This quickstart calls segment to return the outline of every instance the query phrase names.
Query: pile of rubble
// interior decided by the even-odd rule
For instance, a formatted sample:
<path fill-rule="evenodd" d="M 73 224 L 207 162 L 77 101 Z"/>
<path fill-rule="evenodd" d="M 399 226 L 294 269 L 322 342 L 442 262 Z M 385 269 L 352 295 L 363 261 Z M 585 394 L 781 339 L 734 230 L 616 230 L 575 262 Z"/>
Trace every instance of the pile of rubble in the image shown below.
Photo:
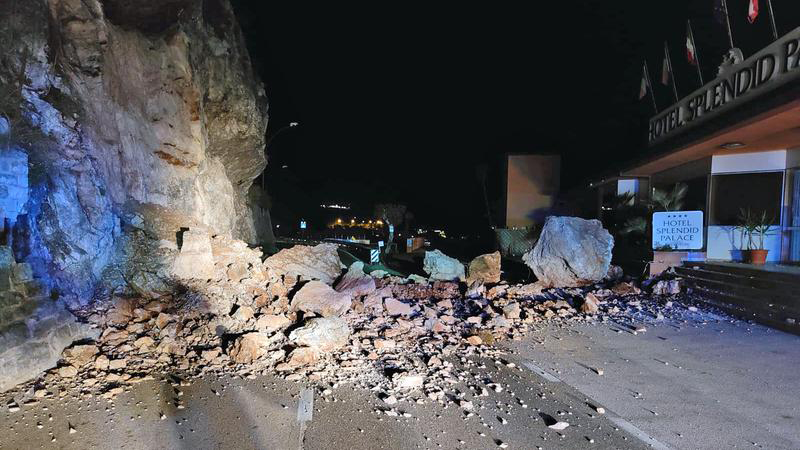
<path fill-rule="evenodd" d="M 248 248 L 245 243 L 221 237 L 195 236 L 185 232 L 181 253 L 175 261 L 175 270 L 182 274 L 181 283 L 171 294 L 139 292 L 135 295 L 122 295 L 73 312 L 100 331 L 97 340 L 76 343 L 64 351 L 58 366 L 24 386 L 38 397 L 64 395 L 69 391 L 111 398 L 155 374 L 172 374 L 183 380 L 206 374 L 234 374 L 248 378 L 267 372 L 281 374 L 290 380 L 358 384 L 381 394 L 389 405 L 412 390 L 421 390 L 426 398 L 440 402 L 462 377 L 451 361 L 469 364 L 469 356 L 499 357 L 504 351 L 496 344 L 503 339 L 518 339 L 546 322 L 627 321 L 635 312 L 659 321 L 666 304 L 643 300 L 638 286 L 621 280 L 622 272 L 613 266 L 604 280 L 576 288 L 548 288 L 542 283 L 511 285 L 500 280 L 500 254 L 479 255 L 465 270 L 452 267 L 452 261 L 425 263 L 441 273 L 450 273 L 457 279 L 432 281 L 417 275 L 401 278 L 380 273 L 364 274 L 362 263 L 356 262 L 344 272 L 335 245 L 295 246 L 262 260 L 260 251 Z M 665 281 L 654 288 L 663 293 L 673 293 L 678 285 Z M 431 259 L 444 257 L 431 251 Z M 469 286 L 456 278 L 470 281 Z"/>

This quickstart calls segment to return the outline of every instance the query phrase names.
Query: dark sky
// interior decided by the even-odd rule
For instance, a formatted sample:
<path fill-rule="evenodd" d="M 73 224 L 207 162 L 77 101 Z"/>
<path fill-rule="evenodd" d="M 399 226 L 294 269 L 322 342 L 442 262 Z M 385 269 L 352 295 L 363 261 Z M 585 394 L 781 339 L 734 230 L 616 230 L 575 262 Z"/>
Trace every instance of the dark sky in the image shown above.
<path fill-rule="evenodd" d="M 502 6 L 497 1 L 469 7 L 466 2 L 432 6 L 435 2 L 382 5 L 319 4 L 252 0 L 233 0 L 257 69 L 265 82 L 270 104 L 270 134 L 294 120 L 302 126 L 280 134 L 268 149 L 270 164 L 267 173 L 275 203 L 283 202 L 279 180 L 291 179 L 312 203 L 319 201 L 361 202 L 395 200 L 407 203 L 420 222 L 438 226 L 481 222 L 484 210 L 474 166 L 489 163 L 493 201 L 500 193 L 502 155 L 506 153 L 557 153 L 563 156 L 562 186 L 571 187 L 621 162 L 647 152 L 643 142 L 644 124 L 653 111 L 650 101 L 637 101 L 643 60 L 646 56 L 661 108 L 672 102 L 670 89 L 659 85 L 664 39 L 669 42 L 681 97 L 699 86 L 694 69 L 686 64 L 684 43 L 687 18 L 691 18 L 707 82 L 712 79 L 727 41 L 724 29 L 712 20 L 713 0 L 578 0 L 536 1 L 535 8 Z M 771 39 L 764 2 L 756 25 L 746 23 L 747 0 L 728 0 L 737 43 L 749 55 Z M 773 0 L 782 33 L 800 24 L 795 0 Z"/>

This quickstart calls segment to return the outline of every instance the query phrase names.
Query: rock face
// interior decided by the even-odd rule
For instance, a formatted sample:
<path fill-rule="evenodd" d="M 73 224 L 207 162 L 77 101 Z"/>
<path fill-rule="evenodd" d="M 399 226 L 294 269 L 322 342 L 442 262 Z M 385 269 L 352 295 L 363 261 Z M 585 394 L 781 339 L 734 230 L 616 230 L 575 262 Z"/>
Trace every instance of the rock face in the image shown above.
<path fill-rule="evenodd" d="M 341 272 L 341 264 L 335 244 L 320 244 L 314 247 L 298 245 L 281 251 L 266 259 L 264 263 L 273 273 L 308 280 L 319 280 L 327 284 L 332 284 Z"/>
<path fill-rule="evenodd" d="M 267 101 L 262 83 L 255 77 L 240 30 L 228 0 L 39 0 L 0 3 L 0 30 L 9 31 L 0 52 L 0 149 L 0 160 L 15 178 L 0 185 L 0 223 L 7 219 L 13 226 L 13 260 L 26 266 L 43 287 L 41 294 L 21 293 L 24 306 L 7 315 L 5 303 L 0 303 L 0 356 L 14 364 L 3 365 L 0 384 L 33 375 L 54 363 L 62 348 L 86 333 L 63 308 L 90 304 L 95 294 L 122 288 L 141 292 L 160 289 L 171 275 L 194 278 L 208 275 L 207 267 L 192 267 L 192 259 L 209 249 L 193 247 L 193 230 L 255 242 L 256 235 L 246 198 L 253 179 L 265 168 L 264 142 L 267 119 Z M 179 248 L 175 237 L 188 229 L 190 238 L 173 266 Z M 58 304 L 37 301 L 51 291 Z"/>
<path fill-rule="evenodd" d="M 145 205 L 159 206 L 175 216 L 176 228 L 203 225 L 215 234 L 226 234 L 249 241 L 255 240 L 251 214 L 245 203 L 248 189 L 265 165 L 266 98 L 263 87 L 254 75 L 239 28 L 227 0 L 139 1 L 135 7 L 122 1 L 76 0 L 45 0 L 12 7 L 14 2 L 0 4 L 0 29 L 15 29 L 14 46 L 4 46 L 0 71 L 5 102 L 12 102 L 11 135 L 27 135 L 26 142 L 14 142 L 42 172 L 29 174 L 31 196 L 19 228 L 26 230 L 28 251 L 44 258 L 61 290 L 85 296 L 90 293 L 105 267 L 116 261 L 126 224 L 159 219 Z"/>
<path fill-rule="evenodd" d="M 464 265 L 454 258 L 449 257 L 439 250 L 433 251 L 426 251 L 423 265 L 423 270 L 428 274 L 431 280 L 448 281 L 458 280 L 465 281 L 465 270 Z"/>
<path fill-rule="evenodd" d="M 302 327 L 292 331 L 289 336 L 289 340 L 295 344 L 300 346 L 307 347 L 320 352 L 329 352 L 340 348 L 347 345 L 351 331 L 345 320 L 335 317 L 327 318 L 316 318 L 308 320 Z"/>
<path fill-rule="evenodd" d="M 340 316 L 350 308 L 352 301 L 350 295 L 336 291 L 329 286 L 319 281 L 311 281 L 306 284 L 296 293 L 292 299 L 291 306 L 294 310 L 317 314 L 325 317 Z"/>
<path fill-rule="evenodd" d="M 477 280 L 483 283 L 499 283 L 501 278 L 501 253 L 498 251 L 493 253 L 481 255 L 475 258 L 470 262 L 468 270 L 467 284 L 470 285 Z"/>
<path fill-rule="evenodd" d="M 544 287 L 568 287 L 581 286 L 602 280 L 608 274 L 614 242 L 613 238 L 602 226 L 599 220 L 589 220 L 573 217 L 552 217 L 548 217 L 536 246 L 523 256 L 523 260 L 532 270 Z"/>

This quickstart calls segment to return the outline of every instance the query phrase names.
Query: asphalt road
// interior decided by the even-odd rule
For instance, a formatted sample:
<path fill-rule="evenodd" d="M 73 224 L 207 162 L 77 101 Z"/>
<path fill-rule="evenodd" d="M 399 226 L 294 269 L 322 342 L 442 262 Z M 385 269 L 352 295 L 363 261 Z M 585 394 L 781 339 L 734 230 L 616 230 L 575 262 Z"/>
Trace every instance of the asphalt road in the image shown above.
<path fill-rule="evenodd" d="M 759 448 L 770 449 L 800 449 L 800 337 L 760 326 L 698 311 L 696 321 L 668 322 L 656 326 L 648 325 L 646 332 L 634 334 L 613 326 L 582 326 L 550 329 L 539 335 L 541 344 L 515 343 L 517 358 L 531 361 L 567 385 L 594 398 L 608 409 L 610 414 L 618 414 L 645 433 L 670 448 L 713 449 Z M 597 374 L 597 368 L 604 370 L 602 376 Z"/>
<path fill-rule="evenodd" d="M 176 392 L 168 383 L 150 381 L 136 385 L 131 392 L 120 395 L 112 404 L 103 399 L 66 397 L 58 400 L 43 400 L 14 412 L 4 412 L 0 417 L 1 449 L 59 448 L 80 449 L 337 449 L 476 449 L 499 448 L 504 443 L 511 449 L 560 448 L 647 448 L 643 444 L 591 409 L 581 396 L 564 384 L 552 384 L 525 368 L 507 366 L 504 362 L 486 361 L 484 367 L 466 371 L 464 380 L 483 383 L 488 379 L 503 386 L 502 392 L 489 391 L 489 395 L 480 398 L 464 384 L 461 390 L 476 407 L 471 413 L 454 404 L 401 402 L 394 406 L 398 416 L 391 416 L 383 412 L 387 407 L 374 393 L 346 386 L 331 389 L 329 394 L 315 393 L 309 422 L 298 421 L 298 409 L 303 410 L 300 393 L 304 386 L 268 376 L 251 379 L 227 378 L 196 381 L 190 386 L 179 388 L 184 409 L 175 409 Z M 568 422 L 570 426 L 561 432 L 549 429 L 550 418 Z"/>
<path fill-rule="evenodd" d="M 687 448 L 800 448 L 800 401 L 796 386 L 800 364 L 800 338 L 757 326 L 712 320 L 704 322 L 664 323 L 635 335 L 604 325 L 547 328 L 511 345 L 516 350 L 506 361 L 480 360 L 481 364 L 465 369 L 457 388 L 474 406 L 472 412 L 461 408 L 454 397 L 444 406 L 434 402 L 402 401 L 393 407 L 397 415 L 389 415 L 378 394 L 346 385 L 313 391 L 313 403 L 300 393 L 306 386 L 267 375 L 251 379 L 206 377 L 178 390 L 160 380 L 141 383 L 111 402 L 95 397 L 77 398 L 71 394 L 22 406 L 20 411 L 0 410 L 0 449 L 64 448 L 137 449 L 492 449 L 504 444 L 511 449 L 588 448 L 592 449 Z M 502 386 L 501 393 L 490 389 L 483 397 L 470 386 L 485 386 L 489 380 Z M 571 424 L 561 432 L 546 427 L 555 419 Z M 596 405 L 606 408 L 605 414 L 597 414 Z M 186 407 L 176 409 L 177 400 Z"/>

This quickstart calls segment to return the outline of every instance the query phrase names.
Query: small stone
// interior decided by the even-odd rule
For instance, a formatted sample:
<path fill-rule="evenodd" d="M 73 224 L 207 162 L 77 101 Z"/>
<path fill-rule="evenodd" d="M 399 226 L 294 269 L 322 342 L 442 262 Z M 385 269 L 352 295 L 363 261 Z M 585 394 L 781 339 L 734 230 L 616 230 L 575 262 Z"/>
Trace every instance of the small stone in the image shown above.
<path fill-rule="evenodd" d="M 154 339 L 148 336 L 144 336 L 140 338 L 139 338 L 134 342 L 134 346 L 141 349 L 142 348 L 152 347 L 154 344 Z"/>
<path fill-rule="evenodd" d="M 473 346 L 478 346 L 483 344 L 483 340 L 478 336 L 471 336 L 466 339 L 469 344 Z"/>
<path fill-rule="evenodd" d="M 58 369 L 58 373 L 60 377 L 65 378 L 70 378 L 75 377 L 78 373 L 78 369 L 73 366 L 63 366 Z"/>
<path fill-rule="evenodd" d="M 410 389 L 422 387 L 424 381 L 424 377 L 420 375 L 397 375 L 394 379 L 395 386 L 402 389 Z"/>
<path fill-rule="evenodd" d="M 555 423 L 548 426 L 548 428 L 559 431 L 563 430 L 569 427 L 569 423 L 563 421 L 559 421 Z"/>
<path fill-rule="evenodd" d="M 514 302 L 503 307 L 503 314 L 506 319 L 520 319 L 521 310 L 519 304 Z"/>
<path fill-rule="evenodd" d="M 388 315 L 393 316 L 409 316 L 413 314 L 414 310 L 411 306 L 393 298 L 387 298 L 384 302 L 384 306 Z"/>

